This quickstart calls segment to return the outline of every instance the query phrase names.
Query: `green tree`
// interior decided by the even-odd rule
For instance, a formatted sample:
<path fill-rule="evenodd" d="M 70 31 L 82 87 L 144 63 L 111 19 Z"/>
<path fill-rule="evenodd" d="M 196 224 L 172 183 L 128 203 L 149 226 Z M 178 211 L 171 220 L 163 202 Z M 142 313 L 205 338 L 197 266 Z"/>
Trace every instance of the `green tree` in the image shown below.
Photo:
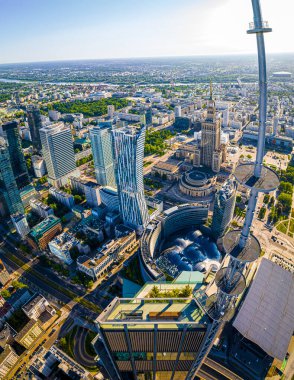
<path fill-rule="evenodd" d="M 7 290 L 3 289 L 5 290 L 3 290 L 0 292 L 1 296 L 5 299 L 8 299 L 11 295 L 11 293 Z"/>
<path fill-rule="evenodd" d="M 290 212 L 292 203 L 292 195 L 286 193 L 282 193 L 278 196 L 278 200 L 279 202 L 282 206 L 283 212 L 288 214 Z"/>
<path fill-rule="evenodd" d="M 283 181 L 279 183 L 281 184 L 280 185 L 279 188 L 282 193 L 292 194 L 293 192 L 293 187 L 292 183 Z"/>

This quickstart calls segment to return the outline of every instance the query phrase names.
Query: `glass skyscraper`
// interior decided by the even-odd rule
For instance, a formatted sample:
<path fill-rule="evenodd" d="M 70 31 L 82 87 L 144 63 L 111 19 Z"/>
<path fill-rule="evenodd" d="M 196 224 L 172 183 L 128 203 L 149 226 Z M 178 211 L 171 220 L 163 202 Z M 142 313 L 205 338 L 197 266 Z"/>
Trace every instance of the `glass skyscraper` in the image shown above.
<path fill-rule="evenodd" d="M 2 135 L 6 140 L 8 144 L 8 150 L 9 152 L 11 165 L 18 188 L 22 188 L 30 183 L 30 180 L 22 148 L 20 134 L 19 136 L 18 124 L 15 120 L 2 125 Z"/>
<path fill-rule="evenodd" d="M 31 139 L 35 147 L 39 152 L 42 148 L 41 143 L 40 134 L 39 130 L 43 127 L 42 126 L 41 114 L 38 106 L 32 104 L 27 107 L 27 115 Z"/>
<path fill-rule="evenodd" d="M 24 213 L 24 208 L 21 199 L 19 191 L 14 176 L 7 144 L 4 138 L 0 137 L 0 194 L 1 198 L 4 202 L 6 210 L 9 214 Z"/>
<path fill-rule="evenodd" d="M 111 122 L 102 122 L 97 126 L 93 127 L 90 131 L 90 136 L 93 156 L 96 178 L 99 185 L 105 186 L 109 186 L 115 189 L 116 185 L 114 170 L 114 164 L 113 151 L 111 129 L 112 131 L 112 126 Z"/>
<path fill-rule="evenodd" d="M 146 127 L 144 126 L 139 128 L 133 127 L 125 127 L 112 130 L 114 141 L 115 171 L 119 198 L 120 212 L 124 223 L 140 231 L 148 225 L 149 216 L 144 194 L 143 170 L 144 147 Z"/>
<path fill-rule="evenodd" d="M 215 199 L 213 214 L 212 225 L 212 231 L 213 235 L 217 238 L 223 236 L 233 217 L 236 199 L 236 183 L 232 180 L 228 180 L 216 194 Z"/>
<path fill-rule="evenodd" d="M 40 130 L 40 134 L 42 145 L 42 152 L 45 160 L 48 173 L 48 182 L 57 187 L 64 186 L 68 181 L 69 176 L 79 176 L 79 171 L 76 166 L 71 130 L 65 126 L 63 122 L 59 122 L 42 128 Z"/>

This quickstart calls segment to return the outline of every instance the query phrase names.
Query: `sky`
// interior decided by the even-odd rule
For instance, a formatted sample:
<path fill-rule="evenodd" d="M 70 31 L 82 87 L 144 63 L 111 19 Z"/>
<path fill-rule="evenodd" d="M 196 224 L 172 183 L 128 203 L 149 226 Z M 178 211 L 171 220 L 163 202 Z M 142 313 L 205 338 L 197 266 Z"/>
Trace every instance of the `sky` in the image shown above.
<path fill-rule="evenodd" d="M 256 44 L 254 36 L 246 34 L 248 24 L 253 18 L 250 0 L 0 0 L 0 63 L 48 61 L 60 60 L 174 56 L 237 54 L 256 53 Z M 264 20 L 268 20 L 274 32 L 266 35 L 266 48 L 268 53 L 287 52 L 294 52 L 293 29 L 294 0 L 261 0 Z"/>

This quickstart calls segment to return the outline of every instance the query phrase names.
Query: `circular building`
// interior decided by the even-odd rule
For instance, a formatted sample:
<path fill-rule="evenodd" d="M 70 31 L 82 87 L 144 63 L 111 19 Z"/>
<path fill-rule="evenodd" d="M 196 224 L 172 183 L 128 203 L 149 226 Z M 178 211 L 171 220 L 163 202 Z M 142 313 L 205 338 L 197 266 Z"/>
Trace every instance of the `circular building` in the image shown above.
<path fill-rule="evenodd" d="M 163 273 L 167 273 L 175 278 L 182 271 L 198 271 L 205 272 L 211 270 L 216 272 L 219 267 L 219 253 L 215 245 L 212 240 L 200 232 L 199 228 L 206 222 L 208 214 L 209 204 L 201 203 L 195 203 L 172 207 L 165 211 L 155 219 L 150 222 L 145 231 L 141 239 L 140 262 L 142 275 L 145 281 L 157 281 L 165 278 Z"/>
<path fill-rule="evenodd" d="M 179 188 L 182 193 L 189 196 L 194 197 L 205 197 L 209 196 L 214 193 L 215 189 L 215 178 L 209 179 L 206 174 L 194 169 L 184 173 L 181 178 L 179 184 Z"/>

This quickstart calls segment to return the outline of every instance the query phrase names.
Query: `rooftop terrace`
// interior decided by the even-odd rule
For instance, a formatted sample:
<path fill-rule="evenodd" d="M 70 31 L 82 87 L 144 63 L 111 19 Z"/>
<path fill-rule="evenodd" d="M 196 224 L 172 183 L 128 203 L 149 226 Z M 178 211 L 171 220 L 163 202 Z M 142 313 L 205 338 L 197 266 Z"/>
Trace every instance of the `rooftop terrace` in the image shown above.
<path fill-rule="evenodd" d="M 96 321 L 103 327 L 110 329 L 118 329 L 122 327 L 122 324 L 128 324 L 128 328 L 137 328 L 144 329 L 153 328 L 154 324 L 158 324 L 158 328 L 171 329 L 181 328 L 183 324 L 199 325 L 201 328 L 209 321 L 198 306 L 194 298 L 115 298 L 99 316 Z"/>

